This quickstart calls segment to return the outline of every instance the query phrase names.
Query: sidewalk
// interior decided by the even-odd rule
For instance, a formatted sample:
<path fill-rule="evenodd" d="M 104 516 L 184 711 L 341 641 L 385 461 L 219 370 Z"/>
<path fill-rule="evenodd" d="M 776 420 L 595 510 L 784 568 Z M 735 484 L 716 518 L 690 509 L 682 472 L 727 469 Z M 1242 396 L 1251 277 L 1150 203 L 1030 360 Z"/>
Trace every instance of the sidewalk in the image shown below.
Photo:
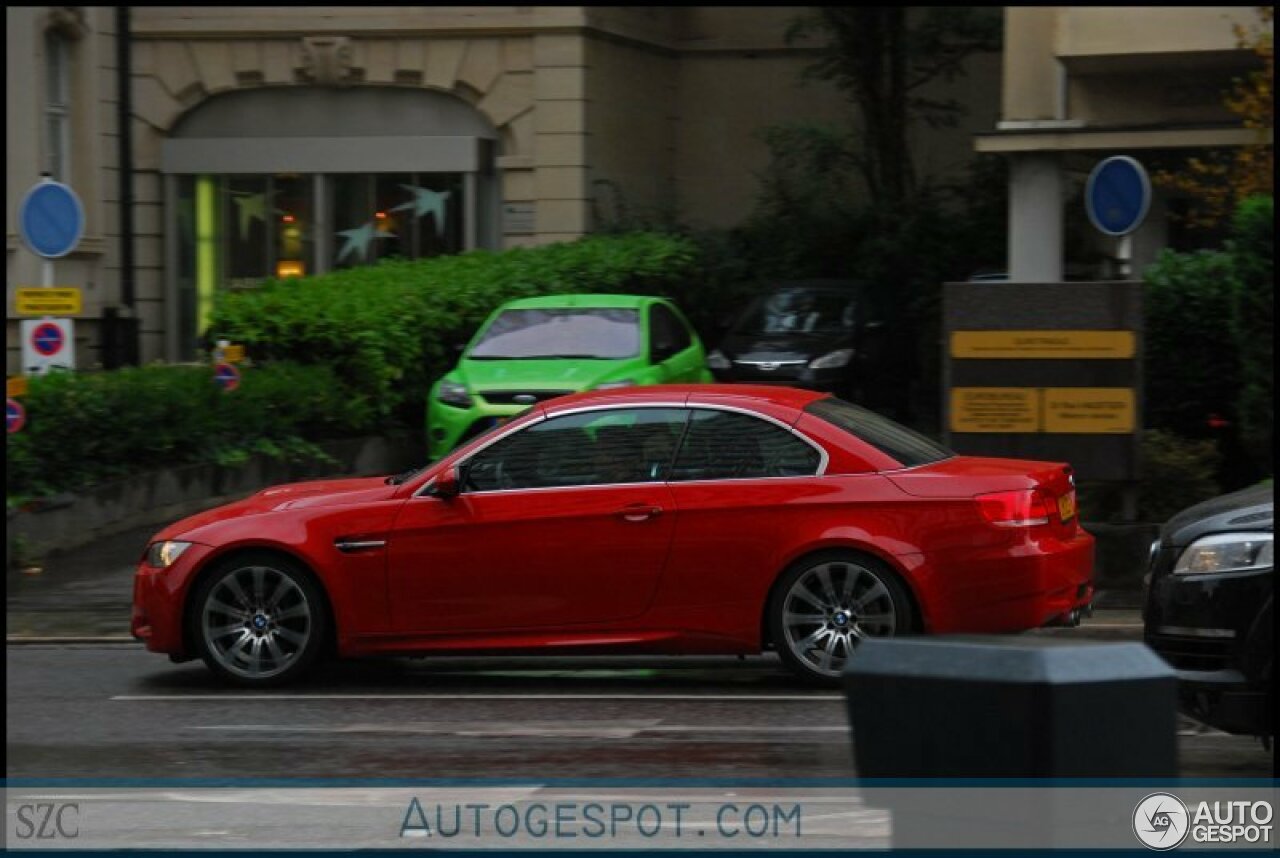
<path fill-rule="evenodd" d="M 86 638 L 116 638 L 128 641 L 133 572 L 151 536 L 161 528 L 157 525 L 132 529 L 71 551 L 49 555 L 39 571 L 9 572 L 7 582 L 7 632 L 9 640 L 55 637 Z M 1099 592 L 1094 617 L 1085 619 L 1079 628 L 1055 628 L 1035 630 L 1033 634 L 1060 637 L 1123 640 L 1141 640 L 1140 593 L 1125 591 Z"/>

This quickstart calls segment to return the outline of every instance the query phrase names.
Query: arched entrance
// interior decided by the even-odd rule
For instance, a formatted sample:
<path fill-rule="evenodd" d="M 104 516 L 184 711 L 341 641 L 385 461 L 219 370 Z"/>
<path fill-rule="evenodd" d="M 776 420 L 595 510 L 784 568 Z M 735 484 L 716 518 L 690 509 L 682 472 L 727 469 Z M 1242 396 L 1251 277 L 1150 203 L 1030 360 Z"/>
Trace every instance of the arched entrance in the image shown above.
<path fill-rule="evenodd" d="M 165 188 L 166 275 L 175 358 L 193 357 L 198 338 L 205 333 L 217 289 L 252 288 L 264 278 L 295 276 L 366 264 L 390 257 L 420 258 L 498 245 L 499 190 L 493 166 L 500 137 L 485 117 L 460 98 L 428 90 L 387 87 L 330 88 L 287 86 L 238 91 L 212 97 L 179 120 L 161 149 Z"/>

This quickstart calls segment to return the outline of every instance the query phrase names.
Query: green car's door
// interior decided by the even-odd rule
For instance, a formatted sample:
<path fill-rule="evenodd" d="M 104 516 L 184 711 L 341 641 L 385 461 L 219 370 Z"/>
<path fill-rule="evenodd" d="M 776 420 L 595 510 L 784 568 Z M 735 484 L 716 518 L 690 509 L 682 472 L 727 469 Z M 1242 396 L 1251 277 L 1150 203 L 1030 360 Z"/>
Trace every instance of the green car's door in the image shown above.
<path fill-rule="evenodd" d="M 712 377 L 706 364 L 705 351 L 700 341 L 688 324 L 671 306 L 663 302 L 654 302 L 648 308 L 648 328 L 650 361 L 655 378 L 654 383 L 698 383 L 711 381 Z"/>

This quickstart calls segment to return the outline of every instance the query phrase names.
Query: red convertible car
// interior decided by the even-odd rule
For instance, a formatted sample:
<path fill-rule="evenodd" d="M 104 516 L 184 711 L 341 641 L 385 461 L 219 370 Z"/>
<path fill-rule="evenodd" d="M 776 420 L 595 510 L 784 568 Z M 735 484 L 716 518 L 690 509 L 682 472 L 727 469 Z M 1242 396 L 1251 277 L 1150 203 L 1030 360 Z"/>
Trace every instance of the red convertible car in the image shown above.
<path fill-rule="evenodd" d="M 546 400 L 426 468 L 394 477 L 305 482 L 276 487 L 178 522 L 155 535 L 135 575 L 132 633 L 177 662 L 200 656 L 216 674 L 246 685 L 269 685 L 295 679 L 325 653 L 353 656 L 447 653 L 575 653 L 752 654 L 771 648 L 803 678 L 833 682 L 864 637 L 922 633 L 1015 632 L 1074 618 L 1092 600 L 1093 539 L 1079 526 L 1071 467 L 1058 463 L 958 456 L 914 431 L 829 395 L 782 387 L 688 385 L 596 391 Z"/>

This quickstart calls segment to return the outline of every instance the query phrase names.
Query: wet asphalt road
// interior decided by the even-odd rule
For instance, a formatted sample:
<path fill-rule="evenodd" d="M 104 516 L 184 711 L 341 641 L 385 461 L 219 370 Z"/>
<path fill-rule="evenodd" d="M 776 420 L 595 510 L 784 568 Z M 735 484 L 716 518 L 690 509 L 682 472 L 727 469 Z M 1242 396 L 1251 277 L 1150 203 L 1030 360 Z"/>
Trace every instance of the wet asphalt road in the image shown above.
<path fill-rule="evenodd" d="M 26 645 L 7 647 L 7 773 L 10 777 L 317 778 L 840 778 L 854 775 L 844 702 L 837 691 L 816 690 L 794 682 L 773 658 L 437 659 L 338 663 L 300 687 L 251 694 L 219 685 L 198 661 L 176 666 L 136 645 Z M 1213 733 L 1186 720 L 1179 740 L 1181 774 L 1199 777 L 1263 777 L 1271 775 L 1273 757 L 1253 738 Z"/>

